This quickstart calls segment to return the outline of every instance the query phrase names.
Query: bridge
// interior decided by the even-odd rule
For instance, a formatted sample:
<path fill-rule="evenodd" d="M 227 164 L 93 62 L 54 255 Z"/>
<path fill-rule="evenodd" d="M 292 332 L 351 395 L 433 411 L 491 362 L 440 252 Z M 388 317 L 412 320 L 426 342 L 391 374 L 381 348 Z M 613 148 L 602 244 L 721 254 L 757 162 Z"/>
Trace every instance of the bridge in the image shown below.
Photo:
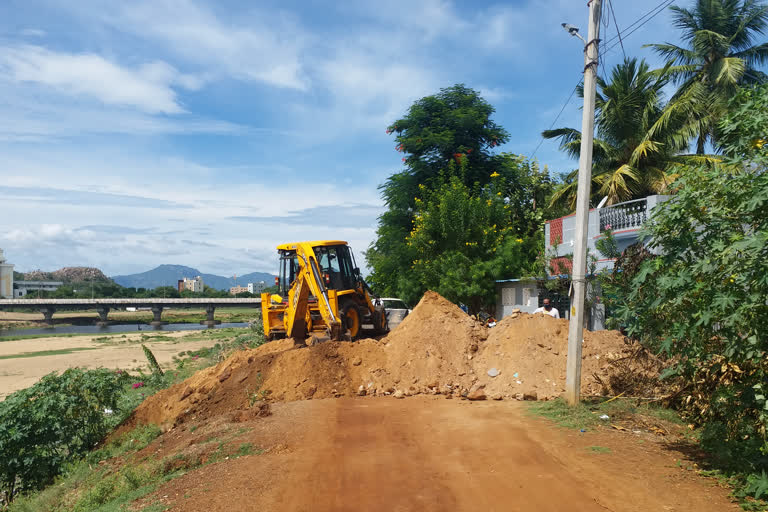
<path fill-rule="evenodd" d="M 162 325 L 161 315 L 164 309 L 175 308 L 204 308 L 206 312 L 206 320 L 200 323 L 212 326 L 219 322 L 214 319 L 215 308 L 234 307 L 247 307 L 260 308 L 261 304 L 260 298 L 125 298 L 109 298 L 107 299 L 6 299 L 0 300 L 0 310 L 29 309 L 38 309 L 43 315 L 46 323 L 53 325 L 53 315 L 57 309 L 78 310 L 96 310 L 99 315 L 99 325 L 107 325 L 109 310 L 130 307 L 151 309 L 153 316 L 152 326 Z"/>

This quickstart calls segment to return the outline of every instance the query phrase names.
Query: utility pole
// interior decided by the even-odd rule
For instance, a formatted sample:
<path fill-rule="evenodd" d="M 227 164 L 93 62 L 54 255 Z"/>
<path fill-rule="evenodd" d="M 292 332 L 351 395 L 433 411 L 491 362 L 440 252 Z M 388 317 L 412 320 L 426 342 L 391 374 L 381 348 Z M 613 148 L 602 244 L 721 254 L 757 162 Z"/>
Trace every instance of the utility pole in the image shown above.
<path fill-rule="evenodd" d="M 598 49 L 601 12 L 601 0 L 591 0 L 587 3 L 590 9 L 588 35 L 584 51 L 585 57 L 584 80 L 584 99 L 579 167 L 575 224 L 576 231 L 572 273 L 572 291 L 569 327 L 566 384 L 566 399 L 569 405 L 577 405 L 580 399 L 585 295 L 586 287 L 586 264 L 589 204 L 591 189 L 591 173 L 593 148 L 596 77 L 599 53 Z"/>

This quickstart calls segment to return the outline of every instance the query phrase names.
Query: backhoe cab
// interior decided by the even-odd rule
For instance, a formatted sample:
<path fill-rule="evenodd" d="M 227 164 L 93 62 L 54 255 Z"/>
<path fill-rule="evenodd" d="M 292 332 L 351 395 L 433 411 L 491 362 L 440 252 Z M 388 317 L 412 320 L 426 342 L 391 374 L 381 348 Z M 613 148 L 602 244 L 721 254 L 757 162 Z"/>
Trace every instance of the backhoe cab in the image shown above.
<path fill-rule="evenodd" d="M 383 305 L 374 304 L 369 288 L 362 278 L 351 250 L 345 241 L 312 241 L 278 245 L 280 271 L 277 280 L 278 294 L 262 293 L 262 314 L 265 333 L 268 339 L 288 337 L 302 343 L 307 336 L 326 336 L 332 340 L 357 339 L 367 324 L 375 335 L 388 332 L 387 316 Z"/>

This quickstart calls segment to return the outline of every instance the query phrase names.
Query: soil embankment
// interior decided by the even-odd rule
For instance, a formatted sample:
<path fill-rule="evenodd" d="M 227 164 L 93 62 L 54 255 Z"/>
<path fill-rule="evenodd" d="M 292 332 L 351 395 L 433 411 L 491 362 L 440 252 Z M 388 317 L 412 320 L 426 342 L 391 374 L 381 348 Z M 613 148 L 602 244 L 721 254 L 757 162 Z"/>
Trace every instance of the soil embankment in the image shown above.
<path fill-rule="evenodd" d="M 297 348 L 291 339 L 274 341 L 252 350 L 240 351 L 218 365 L 201 371 L 185 381 L 148 399 L 131 418 L 129 425 L 152 422 L 168 428 L 192 418 L 199 419 L 248 408 L 254 397 L 276 401 L 287 401 L 348 396 L 360 396 L 438 394 L 457 398 L 494 399 L 551 399 L 564 392 L 567 336 L 567 321 L 554 319 L 545 315 L 519 315 L 505 319 L 492 329 L 487 329 L 438 294 L 429 291 L 409 316 L 394 330 L 382 340 L 365 339 L 354 342 L 328 342 Z M 629 371 L 650 381 L 660 368 L 656 360 L 639 357 L 636 348 L 628 345 L 620 333 L 610 331 L 595 333 L 585 331 L 582 388 L 584 394 L 600 394 L 604 391 L 616 392 L 615 385 L 620 382 L 625 390 L 634 384 L 625 375 Z"/>

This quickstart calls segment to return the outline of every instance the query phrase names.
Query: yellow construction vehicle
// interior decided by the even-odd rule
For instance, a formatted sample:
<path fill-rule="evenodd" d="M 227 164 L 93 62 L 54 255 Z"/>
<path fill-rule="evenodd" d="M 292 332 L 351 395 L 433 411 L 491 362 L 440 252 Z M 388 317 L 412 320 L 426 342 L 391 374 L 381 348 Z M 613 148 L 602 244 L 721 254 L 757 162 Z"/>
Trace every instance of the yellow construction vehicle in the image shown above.
<path fill-rule="evenodd" d="M 279 275 L 276 279 L 277 294 L 261 293 L 262 316 L 265 334 L 268 339 L 291 338 L 302 344 L 307 336 L 327 337 L 332 340 L 357 339 L 367 325 L 374 335 L 388 332 L 386 309 L 377 300 L 372 298 L 370 290 L 362 278 L 349 245 L 344 241 L 308 241 L 283 244 L 277 247 L 280 265 Z"/>

